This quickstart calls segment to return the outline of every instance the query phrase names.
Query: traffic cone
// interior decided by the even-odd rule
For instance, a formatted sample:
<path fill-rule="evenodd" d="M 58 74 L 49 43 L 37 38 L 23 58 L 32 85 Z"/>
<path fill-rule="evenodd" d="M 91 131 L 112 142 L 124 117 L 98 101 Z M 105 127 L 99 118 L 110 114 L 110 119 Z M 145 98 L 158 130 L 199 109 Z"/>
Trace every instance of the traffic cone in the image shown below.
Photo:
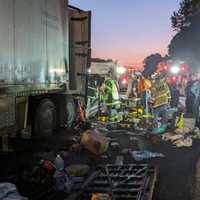
<path fill-rule="evenodd" d="M 178 120 L 176 124 L 176 127 L 181 129 L 184 128 L 185 124 L 184 119 L 184 113 L 181 113 Z"/>

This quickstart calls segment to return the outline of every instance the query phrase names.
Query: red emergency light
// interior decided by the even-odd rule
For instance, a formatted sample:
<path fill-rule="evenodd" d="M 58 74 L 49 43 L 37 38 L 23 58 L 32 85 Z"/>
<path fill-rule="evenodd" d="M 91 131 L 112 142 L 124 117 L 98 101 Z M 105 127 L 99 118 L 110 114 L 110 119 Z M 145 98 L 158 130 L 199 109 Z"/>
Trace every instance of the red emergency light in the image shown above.
<path fill-rule="evenodd" d="M 188 69 L 188 65 L 184 64 L 182 64 L 180 68 L 182 72 L 189 70 Z"/>
<path fill-rule="evenodd" d="M 183 65 L 181 68 L 181 71 L 185 71 L 185 67 Z"/>
<path fill-rule="evenodd" d="M 177 81 L 177 76 L 171 76 L 171 80 L 173 81 Z"/>
<path fill-rule="evenodd" d="M 186 71 L 187 69 L 186 65 L 182 65 L 181 67 L 181 71 Z"/>
<path fill-rule="evenodd" d="M 121 84 L 127 84 L 128 81 L 127 78 L 123 78 L 121 82 L 123 83 Z"/>
<path fill-rule="evenodd" d="M 158 71 L 167 71 L 168 70 L 168 66 L 167 63 L 163 62 L 162 62 L 158 64 Z"/>
<path fill-rule="evenodd" d="M 164 65 L 163 68 L 164 71 L 168 70 L 168 66 L 166 65 Z"/>

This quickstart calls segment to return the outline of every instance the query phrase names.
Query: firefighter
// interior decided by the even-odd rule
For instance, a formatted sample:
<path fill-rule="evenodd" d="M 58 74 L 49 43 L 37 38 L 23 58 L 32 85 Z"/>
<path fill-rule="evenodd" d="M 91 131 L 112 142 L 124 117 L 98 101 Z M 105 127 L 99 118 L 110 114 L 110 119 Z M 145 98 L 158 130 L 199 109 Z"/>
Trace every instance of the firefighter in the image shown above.
<path fill-rule="evenodd" d="M 137 98 L 138 96 L 138 78 L 136 74 L 134 72 L 128 82 L 128 86 L 127 90 L 126 95 L 129 99 L 129 97 L 133 97 Z"/>
<path fill-rule="evenodd" d="M 141 99 L 141 103 L 143 107 L 144 111 L 144 113 L 142 113 L 146 116 L 149 115 L 150 111 L 149 106 L 149 104 L 151 100 L 151 89 L 150 91 L 152 84 L 151 86 L 151 81 L 148 79 L 141 76 L 140 81 L 139 79 L 138 89 Z"/>
<path fill-rule="evenodd" d="M 118 118 L 118 115 L 117 110 L 121 108 L 120 107 L 121 101 L 120 103 L 119 89 L 117 81 L 111 78 L 111 76 L 107 76 L 101 88 L 101 101 L 106 105 L 108 109 L 110 114 L 111 114 L 111 120 L 114 120 Z"/>
<path fill-rule="evenodd" d="M 192 109 L 193 111 L 193 116 L 195 117 L 196 121 L 195 127 L 196 126 L 198 128 L 200 128 L 200 116 L 199 112 L 200 102 L 200 80 L 196 80 L 196 82 L 194 82 L 191 88 L 191 93 L 193 94 L 194 98 Z"/>
<path fill-rule="evenodd" d="M 192 88 L 194 83 L 196 82 L 197 78 L 194 74 L 190 74 L 189 77 L 189 81 L 188 81 L 185 89 L 186 97 L 186 109 L 187 113 L 195 114 L 193 112 L 193 108 L 195 97 L 195 96 L 192 92 L 191 88 Z"/>
<path fill-rule="evenodd" d="M 157 77 L 153 84 L 152 89 L 152 97 L 154 101 L 152 106 L 153 108 L 153 113 L 154 117 L 153 122 L 154 127 L 152 132 L 156 134 L 160 134 L 164 132 L 167 128 L 167 120 L 166 113 L 170 103 L 171 99 L 171 95 L 169 87 L 165 79 L 163 78 Z M 161 124 L 159 127 L 158 118 L 161 117 Z"/>

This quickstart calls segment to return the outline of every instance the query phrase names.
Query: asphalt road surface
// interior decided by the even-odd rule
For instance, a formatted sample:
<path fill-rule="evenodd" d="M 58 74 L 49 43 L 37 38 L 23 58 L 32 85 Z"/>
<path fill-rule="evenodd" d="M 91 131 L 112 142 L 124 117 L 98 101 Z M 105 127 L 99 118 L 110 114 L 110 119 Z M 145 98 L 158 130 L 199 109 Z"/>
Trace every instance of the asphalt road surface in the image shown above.
<path fill-rule="evenodd" d="M 159 171 L 158 179 L 155 190 L 155 200 L 188 200 L 195 199 L 195 195 L 196 196 L 200 195 L 197 189 L 195 194 L 195 188 L 200 188 L 200 184 L 198 182 L 200 175 L 200 169 L 195 166 L 200 166 L 198 163 L 198 159 L 200 158 L 200 141 L 194 141 L 192 148 L 178 148 L 172 147 L 171 143 L 164 143 L 161 141 L 157 142 L 157 144 L 152 144 L 148 138 L 142 137 L 137 137 L 133 140 L 134 138 L 130 140 L 130 136 L 125 136 L 122 134 L 115 134 L 122 146 L 134 149 L 149 150 L 162 153 L 166 156 L 163 158 L 156 158 L 146 161 L 146 162 L 158 167 Z M 125 158 L 126 162 L 134 162 L 129 156 Z"/>
<path fill-rule="evenodd" d="M 141 136 L 132 136 L 126 135 L 124 131 L 119 132 L 109 132 L 108 136 L 120 143 L 120 149 L 126 148 L 133 149 L 143 149 L 163 153 L 166 157 L 153 159 L 144 162 L 149 163 L 158 167 L 159 173 L 155 191 L 154 200 L 197 200 L 200 195 L 199 189 L 200 187 L 200 174 L 199 170 L 200 166 L 199 162 L 200 154 L 200 141 L 193 141 L 193 148 L 174 148 L 171 144 L 160 141 L 152 143 L 149 138 Z M 53 151 L 55 152 L 64 149 L 67 153 L 68 149 L 69 141 L 72 131 L 63 130 L 62 133 L 58 133 L 47 142 L 45 148 L 42 148 L 42 145 L 32 149 L 30 142 L 26 141 L 24 146 L 28 149 L 25 151 L 20 150 L 20 151 L 6 155 L 5 154 L 0 156 L 0 160 L 1 164 L 0 169 L 0 181 L 5 181 L 8 177 L 18 173 L 21 173 L 26 170 L 34 164 L 36 158 L 35 156 L 36 152 L 46 152 L 50 153 Z M 114 163 L 116 158 L 115 156 L 120 152 L 113 154 L 109 151 L 108 152 L 110 155 L 109 159 L 91 156 L 87 151 L 82 151 L 80 152 L 73 152 L 68 155 L 67 164 L 78 163 L 86 163 L 92 166 L 103 163 Z M 135 163 L 134 159 L 129 154 L 124 156 L 124 163 Z M 20 191 L 24 192 L 22 187 Z"/>

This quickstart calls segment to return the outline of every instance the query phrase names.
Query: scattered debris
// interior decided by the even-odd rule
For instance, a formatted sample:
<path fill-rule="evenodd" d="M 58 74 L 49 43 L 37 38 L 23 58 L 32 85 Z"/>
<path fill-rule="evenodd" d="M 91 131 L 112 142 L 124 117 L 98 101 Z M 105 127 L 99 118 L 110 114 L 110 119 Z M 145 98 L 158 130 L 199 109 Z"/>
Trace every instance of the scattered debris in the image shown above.
<path fill-rule="evenodd" d="M 174 131 L 174 133 L 166 133 L 163 135 L 162 136 L 162 140 L 171 142 L 171 143 L 177 147 L 191 147 L 193 143 L 193 139 L 200 139 L 200 132 L 198 128 L 196 128 L 192 130 L 189 128 L 179 128 Z"/>
<path fill-rule="evenodd" d="M 200 132 L 199 128 L 195 128 L 195 130 L 194 128 L 191 134 L 191 137 L 194 139 L 200 139 Z"/>
<path fill-rule="evenodd" d="M 123 155 L 127 155 L 129 153 L 129 149 L 128 148 L 124 148 L 123 150 L 122 148 L 121 154 Z"/>
<path fill-rule="evenodd" d="M 176 131 L 173 131 L 177 134 L 181 134 L 184 135 L 189 133 L 193 130 L 191 129 L 186 127 L 184 128 L 178 128 L 174 130 Z"/>
<path fill-rule="evenodd" d="M 124 157 L 122 156 L 117 156 L 116 158 L 115 165 L 119 165 L 122 166 L 124 161 Z"/>
<path fill-rule="evenodd" d="M 114 141 L 110 143 L 110 147 L 114 150 L 116 150 L 120 149 L 120 145 L 119 142 Z"/>
<path fill-rule="evenodd" d="M 71 192 L 73 186 L 73 182 L 72 181 L 68 175 L 65 171 L 59 171 L 57 169 L 54 175 L 54 179 L 57 191 L 64 192 L 68 193 Z"/>
<path fill-rule="evenodd" d="M 53 163 L 49 160 L 43 160 L 42 163 L 41 163 L 43 168 L 50 172 L 55 170 L 55 167 Z"/>
<path fill-rule="evenodd" d="M 11 183 L 0 183 L 0 199 L 3 200 L 29 200 L 25 197 L 20 196 L 20 195 L 15 185 Z"/>
<path fill-rule="evenodd" d="M 130 151 L 130 153 L 136 162 L 137 161 L 141 161 L 147 159 L 160 157 L 163 158 L 164 156 L 164 154 L 155 152 L 152 152 L 147 150 L 144 150 L 140 151 Z"/>
<path fill-rule="evenodd" d="M 124 134 L 132 136 L 141 136 L 146 134 L 146 130 L 142 129 L 144 130 L 137 130 L 134 132 L 132 132 L 128 131 L 124 133 Z"/>
<path fill-rule="evenodd" d="M 194 141 L 190 138 L 188 137 L 186 138 L 181 138 L 173 142 L 173 144 L 177 147 L 191 147 L 193 142 Z"/>
<path fill-rule="evenodd" d="M 88 130 L 82 134 L 81 140 L 81 144 L 83 145 L 85 149 L 89 150 L 91 152 L 96 155 L 100 155 L 106 152 L 108 148 L 109 142 L 109 140 L 105 137 L 101 135 L 101 133 L 96 130 Z"/>
<path fill-rule="evenodd" d="M 168 141 L 173 142 L 179 139 L 183 138 L 183 135 L 180 134 L 166 133 L 163 135 L 162 134 L 162 138 L 164 141 Z"/>
<path fill-rule="evenodd" d="M 109 194 L 103 193 L 94 193 L 96 194 L 92 194 L 91 200 L 111 200 L 112 199 Z"/>
<path fill-rule="evenodd" d="M 104 135 L 108 135 L 107 134 L 109 130 L 107 128 L 103 127 L 100 127 L 96 129 Z"/>
<path fill-rule="evenodd" d="M 58 154 L 54 162 L 54 165 L 56 170 L 53 177 L 54 177 L 54 179 L 56 187 L 57 190 L 60 191 L 69 193 L 72 189 L 73 185 L 73 183 L 69 176 L 66 172 L 64 168 L 65 168 L 64 165 L 64 161 L 59 154 Z"/>
<path fill-rule="evenodd" d="M 136 137 L 132 136 L 128 139 L 130 139 L 130 141 L 137 141 L 139 139 Z"/>
<path fill-rule="evenodd" d="M 66 169 L 67 172 L 70 176 L 81 177 L 88 175 L 90 168 L 88 165 L 79 164 L 81 165 L 76 164 L 78 165 L 69 165 Z"/>
<path fill-rule="evenodd" d="M 54 165 L 56 169 L 56 170 L 60 171 L 64 170 L 64 161 L 59 154 L 56 156 L 55 162 L 54 160 Z"/>

